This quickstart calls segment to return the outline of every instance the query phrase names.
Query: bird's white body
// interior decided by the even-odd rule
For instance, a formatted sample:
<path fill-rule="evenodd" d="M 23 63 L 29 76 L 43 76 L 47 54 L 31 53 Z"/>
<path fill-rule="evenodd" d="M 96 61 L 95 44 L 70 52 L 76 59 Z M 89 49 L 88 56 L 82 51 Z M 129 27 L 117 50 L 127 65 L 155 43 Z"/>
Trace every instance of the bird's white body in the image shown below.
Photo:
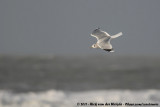
<path fill-rule="evenodd" d="M 110 45 L 110 40 L 114 38 L 116 38 L 122 35 L 122 32 L 119 33 L 115 35 L 111 36 L 106 32 L 101 30 L 98 28 L 99 29 L 95 29 L 91 34 L 91 36 L 95 37 L 96 39 L 97 37 L 97 43 L 92 45 L 92 48 L 100 48 L 106 51 L 110 52 L 114 52 L 114 51 L 111 44 Z"/>

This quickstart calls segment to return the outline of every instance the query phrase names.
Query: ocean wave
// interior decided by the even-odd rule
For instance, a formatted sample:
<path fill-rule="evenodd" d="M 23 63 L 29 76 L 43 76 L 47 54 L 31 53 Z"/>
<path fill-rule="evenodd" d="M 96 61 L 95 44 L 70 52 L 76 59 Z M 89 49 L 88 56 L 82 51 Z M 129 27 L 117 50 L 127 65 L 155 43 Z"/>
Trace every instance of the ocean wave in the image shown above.
<path fill-rule="evenodd" d="M 34 92 L 20 93 L 16 93 L 9 91 L 1 90 L 0 93 L 0 107 L 76 107 L 80 105 L 78 104 L 81 104 L 86 107 L 87 106 L 88 107 L 92 106 L 89 104 L 93 104 L 104 103 L 102 104 L 109 103 L 120 103 L 124 104 L 121 106 L 127 107 L 126 103 L 137 104 L 160 104 L 160 91 L 158 90 L 141 90 L 137 91 L 127 90 L 102 90 L 92 91 L 72 92 L 68 92 L 56 90 L 51 90 L 40 92 Z M 110 107 L 109 105 L 106 107 Z M 114 107 L 113 104 L 112 107 Z M 102 107 L 104 106 L 99 106 Z"/>

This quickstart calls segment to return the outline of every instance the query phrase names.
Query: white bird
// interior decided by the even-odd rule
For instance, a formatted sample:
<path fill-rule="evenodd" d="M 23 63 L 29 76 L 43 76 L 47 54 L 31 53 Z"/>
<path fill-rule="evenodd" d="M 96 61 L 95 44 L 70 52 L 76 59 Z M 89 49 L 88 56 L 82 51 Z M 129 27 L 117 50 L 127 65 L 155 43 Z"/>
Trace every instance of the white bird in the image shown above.
<path fill-rule="evenodd" d="M 114 51 L 111 44 L 110 45 L 110 40 L 118 37 L 122 35 L 122 32 L 119 33 L 115 35 L 111 36 L 106 32 L 101 30 L 99 29 L 101 28 L 98 28 L 94 30 L 91 34 L 91 36 L 95 37 L 97 39 L 97 43 L 92 45 L 92 48 L 100 48 L 108 52 L 114 52 Z"/>

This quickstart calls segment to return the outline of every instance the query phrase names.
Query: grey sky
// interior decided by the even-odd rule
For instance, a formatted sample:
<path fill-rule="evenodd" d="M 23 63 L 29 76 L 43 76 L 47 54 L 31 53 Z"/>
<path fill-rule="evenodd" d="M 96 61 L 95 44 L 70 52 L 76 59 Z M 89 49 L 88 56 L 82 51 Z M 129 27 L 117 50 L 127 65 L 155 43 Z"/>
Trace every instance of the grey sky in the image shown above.
<path fill-rule="evenodd" d="M 15 54 L 85 54 L 100 53 L 104 54 L 105 51 L 90 48 L 91 45 L 96 42 L 96 39 L 90 36 L 90 34 L 95 28 L 99 27 L 107 32 L 112 35 L 123 31 L 123 36 L 111 41 L 116 53 L 121 55 L 128 54 L 142 54 L 149 55 L 160 54 L 160 16 L 160 0 L 1 0 L 0 3 L 0 53 Z"/>

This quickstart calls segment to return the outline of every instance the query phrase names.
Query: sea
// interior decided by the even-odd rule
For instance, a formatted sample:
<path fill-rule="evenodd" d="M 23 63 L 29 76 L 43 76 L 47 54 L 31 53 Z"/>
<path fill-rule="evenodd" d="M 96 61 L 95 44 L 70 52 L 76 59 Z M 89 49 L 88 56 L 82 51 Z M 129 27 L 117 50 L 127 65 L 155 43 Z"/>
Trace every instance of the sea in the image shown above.
<path fill-rule="evenodd" d="M 99 55 L 77 56 L 44 55 L 0 55 L 0 107 L 160 107 L 160 56 L 130 56 L 132 55 L 124 56 Z"/>

